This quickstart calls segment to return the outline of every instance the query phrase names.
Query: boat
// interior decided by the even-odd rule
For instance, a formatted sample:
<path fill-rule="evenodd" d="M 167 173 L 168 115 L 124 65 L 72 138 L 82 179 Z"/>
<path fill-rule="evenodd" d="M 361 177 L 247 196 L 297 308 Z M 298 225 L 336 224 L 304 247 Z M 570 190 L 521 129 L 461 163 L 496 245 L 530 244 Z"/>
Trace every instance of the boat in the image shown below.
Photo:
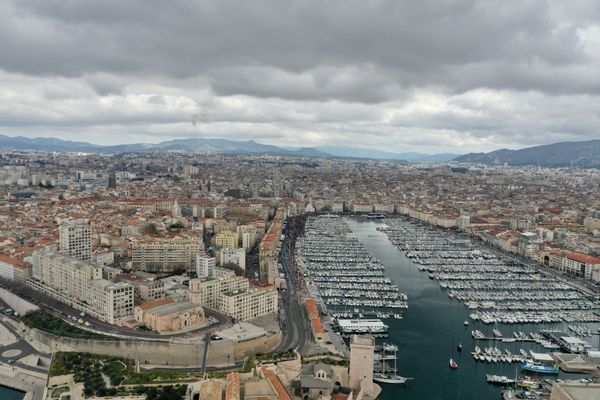
<path fill-rule="evenodd" d="M 458 365 L 452 358 L 449 360 L 449 364 L 450 368 L 455 369 L 459 368 L 458 367 Z"/>
<path fill-rule="evenodd" d="M 457 347 L 457 351 L 460 352 L 462 352 L 462 345 L 460 342 Z"/>
<path fill-rule="evenodd" d="M 498 385 L 511 385 L 515 383 L 515 380 L 509 378 L 505 376 L 486 374 L 486 379 L 488 383 Z"/>
<path fill-rule="evenodd" d="M 384 343 L 381 348 L 382 354 L 381 353 L 382 365 L 382 372 L 378 374 L 373 374 L 373 380 L 380 383 L 393 384 L 404 384 L 412 378 L 403 377 L 396 374 L 397 368 L 396 364 L 397 358 L 396 354 L 397 350 L 397 346 Z M 393 354 L 394 366 L 392 370 L 394 374 L 386 374 L 385 368 L 386 366 L 385 362 L 386 356 L 386 352 L 392 352 Z"/>
<path fill-rule="evenodd" d="M 521 378 L 520 376 L 517 382 L 517 386 L 530 389 L 536 389 L 540 387 L 542 382 L 542 380 L 538 378 L 526 376 L 522 376 Z"/>
<path fill-rule="evenodd" d="M 464 326 L 468 326 L 469 325 L 469 321 L 465 319 L 464 322 Z"/>
<path fill-rule="evenodd" d="M 502 337 L 502 333 L 497 329 L 493 329 L 493 335 L 496 337 Z"/>
<path fill-rule="evenodd" d="M 544 374 L 558 374 L 559 370 L 552 366 L 548 366 L 540 363 L 532 362 L 525 362 L 525 363 L 521 365 L 521 369 L 526 371 Z"/>
<path fill-rule="evenodd" d="M 386 375 L 382 373 L 380 374 L 374 374 L 373 377 L 373 381 L 380 382 L 378 383 L 397 384 L 404 384 L 409 380 L 414 379 L 412 378 L 404 377 L 396 375 Z"/>

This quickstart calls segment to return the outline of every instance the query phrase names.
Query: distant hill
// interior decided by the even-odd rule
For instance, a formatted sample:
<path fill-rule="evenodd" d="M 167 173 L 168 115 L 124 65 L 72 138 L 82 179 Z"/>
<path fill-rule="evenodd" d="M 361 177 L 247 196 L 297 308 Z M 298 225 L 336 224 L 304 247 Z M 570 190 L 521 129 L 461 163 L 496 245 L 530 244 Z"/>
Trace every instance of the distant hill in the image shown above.
<path fill-rule="evenodd" d="M 31 150 L 55 152 L 119 153 L 132 152 L 151 152 L 184 151 L 208 154 L 263 154 L 287 156 L 321 157 L 328 158 L 364 158 L 386 160 L 399 160 L 413 162 L 438 162 L 447 161 L 455 157 L 455 154 L 395 153 L 369 149 L 340 146 L 329 146 L 317 148 L 308 147 L 292 149 L 258 143 L 254 141 L 235 141 L 223 139 L 199 138 L 177 139 L 154 144 L 143 143 L 107 146 L 94 145 L 86 142 L 70 141 L 53 138 L 43 138 L 11 137 L 0 134 L 0 148 L 14 150 Z"/>
<path fill-rule="evenodd" d="M 451 160 L 457 157 L 459 155 L 450 153 L 434 154 L 428 154 L 413 152 L 406 152 L 398 153 L 379 150 L 354 147 L 340 146 L 322 146 L 317 149 L 338 157 L 347 157 L 364 158 L 384 160 L 403 160 L 411 162 L 443 162 Z"/>
<path fill-rule="evenodd" d="M 101 146 L 83 142 L 69 141 L 53 138 L 41 138 L 11 137 L 0 134 L 0 148 L 14 150 L 31 150 L 55 152 L 77 152 L 102 153 L 147 152 L 184 151 L 211 154 L 264 154 L 314 157 L 330 157 L 330 155 L 314 148 L 286 149 L 275 146 L 261 144 L 254 141 L 234 141 L 222 139 L 212 139 L 196 138 L 172 140 L 154 144 L 143 143 L 108 146 Z"/>
<path fill-rule="evenodd" d="M 566 167 L 570 166 L 592 168 L 600 168 L 600 140 L 590 140 L 592 141 L 572 142 L 566 142 L 530 147 L 517 150 L 502 149 L 486 153 L 470 153 L 456 158 L 452 161 L 486 164 L 489 165 L 499 165 L 506 164 L 515 166 L 526 165 L 537 165 L 545 167 Z"/>

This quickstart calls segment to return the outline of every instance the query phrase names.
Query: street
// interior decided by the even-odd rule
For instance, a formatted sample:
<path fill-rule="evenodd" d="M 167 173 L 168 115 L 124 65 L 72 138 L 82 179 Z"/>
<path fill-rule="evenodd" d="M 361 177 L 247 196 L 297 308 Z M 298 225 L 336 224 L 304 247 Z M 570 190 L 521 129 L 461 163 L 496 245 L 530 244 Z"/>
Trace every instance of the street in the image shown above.
<path fill-rule="evenodd" d="M 286 291 L 281 292 L 280 297 L 283 314 L 281 320 L 283 335 L 283 339 L 277 351 L 285 351 L 290 349 L 294 349 L 303 355 L 310 340 L 310 326 L 305 314 L 303 303 L 305 293 L 301 280 L 297 279 L 298 272 L 295 266 L 293 252 L 296 236 L 301 232 L 301 226 L 297 226 L 295 219 L 289 217 L 286 229 L 286 235 L 281 247 L 280 260 L 284 273 L 288 287 Z"/>

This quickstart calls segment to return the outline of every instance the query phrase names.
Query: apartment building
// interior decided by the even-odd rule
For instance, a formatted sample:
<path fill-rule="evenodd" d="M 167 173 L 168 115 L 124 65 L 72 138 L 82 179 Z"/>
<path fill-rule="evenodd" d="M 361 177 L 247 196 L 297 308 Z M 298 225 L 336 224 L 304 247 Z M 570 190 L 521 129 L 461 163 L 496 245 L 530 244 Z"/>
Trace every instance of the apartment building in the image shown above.
<path fill-rule="evenodd" d="M 69 220 L 61 222 L 59 229 L 59 245 L 60 251 L 74 258 L 86 261 L 91 260 L 92 254 L 92 232 L 90 222 L 88 219 L 79 219 L 77 220 Z"/>
<path fill-rule="evenodd" d="M 229 248 L 224 248 L 219 251 L 219 264 L 224 265 L 228 263 L 233 263 L 239 266 L 245 271 L 246 265 L 246 251 L 242 248 L 233 249 Z"/>
<path fill-rule="evenodd" d="M 16 260 L 0 254 L 0 277 L 7 280 L 12 281 L 19 282 L 24 284 L 31 274 L 31 269 L 29 265 L 19 260 Z"/>
<path fill-rule="evenodd" d="M 570 275 L 576 276 L 580 276 L 586 279 L 600 281 L 600 258 L 595 257 L 580 253 L 574 252 L 565 252 L 564 257 L 556 257 L 554 263 L 558 265 L 558 269 Z"/>
<path fill-rule="evenodd" d="M 374 208 L 372 204 L 368 203 L 358 202 L 353 202 L 352 207 L 352 211 L 356 213 L 368 213 L 373 212 Z"/>
<path fill-rule="evenodd" d="M 196 256 L 196 273 L 198 278 L 209 277 L 215 277 L 216 260 L 214 257 L 210 257 L 206 252 L 199 252 Z"/>
<path fill-rule="evenodd" d="M 238 236 L 237 232 L 228 231 L 224 231 L 219 233 L 214 236 L 213 242 L 216 247 L 225 248 L 238 248 L 239 243 Z"/>
<path fill-rule="evenodd" d="M 124 282 L 115 283 L 102 278 L 102 268 L 93 264 L 76 259 L 48 247 L 32 253 L 32 278 L 27 279 L 27 284 L 32 287 L 57 299 L 62 302 L 102 320 L 112 323 L 117 323 L 121 320 L 132 316 L 134 304 L 134 286 Z"/>
<path fill-rule="evenodd" d="M 244 321 L 249 320 L 272 313 L 277 312 L 278 302 L 278 297 L 277 292 L 273 287 L 265 288 L 254 287 L 249 289 L 228 291 L 221 294 L 219 301 L 219 310 L 224 313 L 238 320 Z"/>
<path fill-rule="evenodd" d="M 151 272 L 172 272 L 178 270 L 193 271 L 196 266 L 196 254 L 204 247 L 201 238 L 195 237 L 152 237 L 144 236 L 142 237 L 134 238 L 131 243 L 132 269 Z"/>
<path fill-rule="evenodd" d="M 231 277 L 207 278 L 190 279 L 189 284 L 189 297 L 191 302 L 213 309 L 219 309 L 219 299 L 221 294 L 225 292 L 229 292 L 237 290 L 244 290 L 249 288 L 249 282 L 246 278 L 237 276 L 229 276 Z"/>
<path fill-rule="evenodd" d="M 137 286 L 139 298 L 143 301 L 151 301 L 164 298 L 165 296 L 165 288 L 164 283 L 160 280 L 156 280 L 152 281 L 148 280 L 140 281 Z"/>
<path fill-rule="evenodd" d="M 258 234 L 257 229 L 255 225 L 242 225 L 237 227 L 237 231 L 240 241 L 242 245 L 242 248 L 248 252 L 256 245 Z"/>

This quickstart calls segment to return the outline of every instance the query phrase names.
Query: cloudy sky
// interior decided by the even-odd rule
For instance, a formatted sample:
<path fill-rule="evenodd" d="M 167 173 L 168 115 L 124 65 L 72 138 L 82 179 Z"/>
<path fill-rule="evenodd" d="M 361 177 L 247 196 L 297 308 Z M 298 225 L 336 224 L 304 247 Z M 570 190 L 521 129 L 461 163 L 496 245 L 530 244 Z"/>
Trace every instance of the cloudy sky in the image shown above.
<path fill-rule="evenodd" d="M 600 138 L 600 1 L 445 0 L 239 1 L 1 0 L 0 11 L 0 135 L 47 136 L 105 144 L 158 141 L 189 137 L 218 137 L 291 146 L 351 145 L 394 151 L 450 152 L 488 151 L 503 147 L 516 148 L 559 141 Z"/>

